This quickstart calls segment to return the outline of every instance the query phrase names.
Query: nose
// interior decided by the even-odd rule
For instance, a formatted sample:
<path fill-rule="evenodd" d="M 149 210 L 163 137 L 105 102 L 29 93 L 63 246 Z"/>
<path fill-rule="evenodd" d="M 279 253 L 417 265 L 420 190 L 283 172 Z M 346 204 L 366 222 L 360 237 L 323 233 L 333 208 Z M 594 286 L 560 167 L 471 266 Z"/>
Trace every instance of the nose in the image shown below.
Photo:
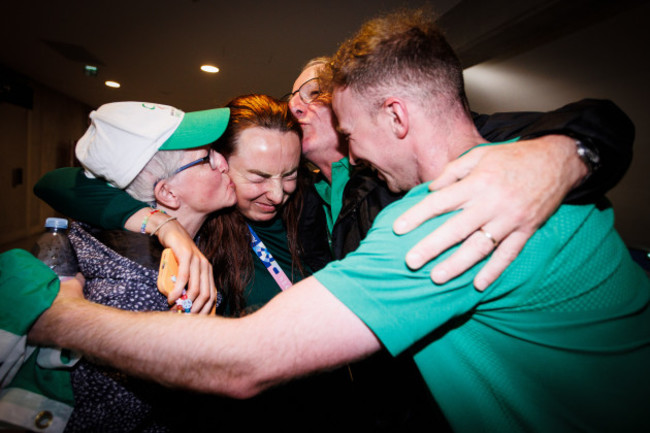
<path fill-rule="evenodd" d="M 289 100 L 288 105 L 291 112 L 295 118 L 300 119 L 304 114 L 306 110 L 306 106 L 301 99 L 299 94 L 295 93 Z"/>
<path fill-rule="evenodd" d="M 273 204 L 277 205 L 282 203 L 284 196 L 284 190 L 283 185 L 281 179 L 269 179 L 268 184 L 268 188 L 266 192 L 266 196 L 269 201 Z"/>

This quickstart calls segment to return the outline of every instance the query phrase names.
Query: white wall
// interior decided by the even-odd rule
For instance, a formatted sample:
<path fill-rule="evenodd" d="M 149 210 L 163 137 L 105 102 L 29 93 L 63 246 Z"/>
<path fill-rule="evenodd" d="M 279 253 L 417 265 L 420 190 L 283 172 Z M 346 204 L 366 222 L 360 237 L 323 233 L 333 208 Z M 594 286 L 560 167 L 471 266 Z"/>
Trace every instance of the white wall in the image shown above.
<path fill-rule="evenodd" d="M 485 62 L 465 70 L 466 86 L 472 110 L 484 113 L 519 110 L 551 110 L 570 102 L 589 97 L 611 99 L 635 122 L 636 134 L 634 159 L 626 176 L 608 195 L 614 206 L 618 231 L 629 245 L 650 247 L 650 106 L 650 27 L 648 23 L 650 16 L 649 2 L 528 52 L 505 60 Z"/>

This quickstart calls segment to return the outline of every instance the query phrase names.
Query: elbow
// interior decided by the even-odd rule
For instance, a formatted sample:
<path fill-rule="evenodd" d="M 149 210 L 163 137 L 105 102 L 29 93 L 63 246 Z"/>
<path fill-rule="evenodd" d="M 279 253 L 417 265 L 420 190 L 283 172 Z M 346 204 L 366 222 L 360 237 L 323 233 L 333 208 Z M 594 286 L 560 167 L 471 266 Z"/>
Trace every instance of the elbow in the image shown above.
<path fill-rule="evenodd" d="M 203 384 L 203 391 L 211 393 L 218 394 L 237 399 L 246 399 L 254 397 L 261 393 L 265 390 L 274 385 L 274 382 L 269 381 L 257 374 L 255 369 L 251 369 L 238 373 L 233 372 L 225 378 L 218 375 L 211 375 L 210 379 Z"/>
<path fill-rule="evenodd" d="M 229 393 L 229 396 L 236 399 L 246 399 L 254 397 L 258 395 L 267 388 L 261 385 L 261 384 L 251 380 L 245 379 L 247 380 L 241 380 L 234 383 Z"/>
<path fill-rule="evenodd" d="M 214 383 L 210 384 L 208 391 L 214 393 L 223 395 L 231 398 L 243 400 L 257 396 L 267 388 L 260 382 L 243 377 L 238 379 L 230 380 L 226 383 Z"/>

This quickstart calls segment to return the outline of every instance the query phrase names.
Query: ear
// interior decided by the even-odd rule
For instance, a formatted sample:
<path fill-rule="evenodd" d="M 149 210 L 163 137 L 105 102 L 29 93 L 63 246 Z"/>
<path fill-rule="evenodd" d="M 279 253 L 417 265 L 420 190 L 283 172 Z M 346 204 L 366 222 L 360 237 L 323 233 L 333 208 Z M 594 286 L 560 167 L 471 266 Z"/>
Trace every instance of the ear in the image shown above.
<path fill-rule="evenodd" d="M 164 206 L 169 209 L 177 210 L 180 206 L 181 202 L 172 185 L 167 178 L 159 181 L 154 188 L 154 195 L 157 203 Z"/>
<path fill-rule="evenodd" d="M 407 107 L 404 100 L 392 97 L 385 100 L 382 106 L 382 111 L 387 115 L 390 122 L 390 126 L 393 132 L 398 139 L 402 139 L 407 135 L 409 128 L 409 119 Z"/>

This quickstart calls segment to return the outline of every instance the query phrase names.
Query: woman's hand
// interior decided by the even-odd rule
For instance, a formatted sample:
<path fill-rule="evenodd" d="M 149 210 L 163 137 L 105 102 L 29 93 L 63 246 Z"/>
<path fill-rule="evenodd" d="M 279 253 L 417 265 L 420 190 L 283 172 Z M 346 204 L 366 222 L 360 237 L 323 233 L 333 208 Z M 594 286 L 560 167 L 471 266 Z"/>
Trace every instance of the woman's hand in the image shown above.
<path fill-rule="evenodd" d="M 168 295 L 168 302 L 172 305 L 181 295 L 187 284 L 186 294 L 192 302 L 191 313 L 209 314 L 216 301 L 216 290 L 214 282 L 213 271 L 211 264 L 198 248 L 187 232 L 178 221 L 174 220 L 163 224 L 156 233 L 162 245 L 171 248 L 178 262 L 179 270 L 174 288 Z M 165 221 L 170 217 L 166 216 L 162 220 Z"/>

